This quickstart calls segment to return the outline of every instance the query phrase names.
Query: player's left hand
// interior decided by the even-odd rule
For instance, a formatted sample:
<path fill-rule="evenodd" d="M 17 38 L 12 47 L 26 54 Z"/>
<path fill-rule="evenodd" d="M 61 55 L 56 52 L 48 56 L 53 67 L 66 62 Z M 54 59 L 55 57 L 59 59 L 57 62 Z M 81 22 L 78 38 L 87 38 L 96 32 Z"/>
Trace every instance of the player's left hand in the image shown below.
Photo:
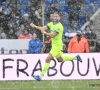
<path fill-rule="evenodd" d="M 34 28 L 35 25 L 32 23 L 30 23 L 30 26 Z"/>
<path fill-rule="evenodd" d="M 41 32 L 44 34 L 46 33 L 43 27 L 40 27 Z"/>

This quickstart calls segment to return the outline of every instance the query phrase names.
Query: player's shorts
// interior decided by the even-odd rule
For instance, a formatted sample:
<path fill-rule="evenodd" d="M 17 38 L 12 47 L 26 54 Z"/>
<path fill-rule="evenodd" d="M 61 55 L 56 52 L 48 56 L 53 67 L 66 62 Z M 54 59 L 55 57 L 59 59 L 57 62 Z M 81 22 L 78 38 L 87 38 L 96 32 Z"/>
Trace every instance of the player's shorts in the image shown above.
<path fill-rule="evenodd" d="M 60 50 L 62 49 L 51 49 L 51 51 L 49 52 L 52 56 L 54 58 L 58 58 L 64 53 Z"/>

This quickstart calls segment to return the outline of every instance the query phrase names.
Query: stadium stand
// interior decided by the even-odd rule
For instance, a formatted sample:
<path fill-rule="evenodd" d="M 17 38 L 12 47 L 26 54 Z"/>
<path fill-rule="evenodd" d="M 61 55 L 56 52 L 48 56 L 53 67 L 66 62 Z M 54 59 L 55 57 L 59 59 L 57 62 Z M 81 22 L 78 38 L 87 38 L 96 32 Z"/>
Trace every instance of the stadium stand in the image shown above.
<path fill-rule="evenodd" d="M 31 28 L 28 24 L 31 22 L 32 22 L 38 25 L 42 25 L 42 20 L 43 20 L 42 16 L 43 16 L 41 11 L 39 11 L 38 15 L 40 15 L 41 19 L 37 18 L 37 14 L 35 14 L 38 10 L 42 4 L 37 2 L 44 1 L 44 0 L 0 0 L 0 27 L 3 28 L 3 32 L 6 34 L 8 34 L 9 28 L 13 27 L 14 29 L 18 30 L 20 28 L 20 24 L 24 24 L 25 28 L 27 27 L 30 33 L 36 32 L 40 35 L 37 37 L 41 38 L 42 36 L 40 32 L 39 32 L 35 29 Z M 61 21 L 64 26 L 64 33 L 68 31 L 68 30 L 71 26 L 70 23 L 77 22 L 78 24 L 78 29 L 80 29 L 86 22 L 90 21 L 90 18 L 97 12 L 100 7 L 100 0 L 83 0 L 83 2 L 79 0 L 77 0 L 77 2 L 73 0 L 72 1 L 68 0 L 45 0 L 44 4 L 45 5 L 44 12 L 44 24 L 45 24 L 51 20 L 47 19 L 49 18 L 48 12 L 50 14 L 49 8 L 50 10 L 50 5 L 53 3 L 55 7 L 55 10 L 57 10 L 61 12 L 62 13 L 62 17 Z M 98 13 L 98 18 L 95 19 L 98 21 L 93 20 L 94 25 L 93 23 L 92 27 L 93 26 L 95 31 L 97 35 L 97 37 L 100 37 L 99 30 L 99 24 L 98 26 L 99 20 L 99 15 Z M 12 19 L 12 20 L 16 20 L 13 22 L 15 23 L 11 22 L 11 20 L 12 16 L 10 15 L 14 12 L 12 11 L 16 11 L 16 18 Z M 5 5 L 7 9 L 4 10 L 3 8 L 6 8 L 3 6 L 2 8 L 2 5 Z M 17 23 L 17 29 L 15 28 L 16 26 Z M 6 10 L 8 10 L 7 12 L 6 14 Z M 27 17 L 28 14 L 28 19 Z M 24 16 L 24 21 L 23 19 Z M 17 32 L 16 30 L 15 33 Z M 72 22 L 71 20 L 72 18 Z M 26 22 L 27 20 L 27 24 Z"/>
<path fill-rule="evenodd" d="M 57 0 L 45 0 L 45 4 L 49 4 L 57 2 Z"/>
<path fill-rule="evenodd" d="M 61 5 L 66 5 L 67 4 L 67 0 L 61 0 L 57 3 Z"/>
<path fill-rule="evenodd" d="M 94 2 L 94 0 L 84 0 L 85 5 L 86 4 L 89 4 Z"/>

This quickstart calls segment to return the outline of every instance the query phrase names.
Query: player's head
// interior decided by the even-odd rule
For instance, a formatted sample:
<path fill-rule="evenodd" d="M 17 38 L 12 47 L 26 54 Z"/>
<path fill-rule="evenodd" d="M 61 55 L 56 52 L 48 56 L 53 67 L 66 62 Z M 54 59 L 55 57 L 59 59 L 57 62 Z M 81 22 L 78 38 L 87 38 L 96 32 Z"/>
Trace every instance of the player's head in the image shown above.
<path fill-rule="evenodd" d="M 59 22 L 60 20 L 60 13 L 56 12 L 54 12 L 53 15 L 53 21 L 55 22 Z"/>

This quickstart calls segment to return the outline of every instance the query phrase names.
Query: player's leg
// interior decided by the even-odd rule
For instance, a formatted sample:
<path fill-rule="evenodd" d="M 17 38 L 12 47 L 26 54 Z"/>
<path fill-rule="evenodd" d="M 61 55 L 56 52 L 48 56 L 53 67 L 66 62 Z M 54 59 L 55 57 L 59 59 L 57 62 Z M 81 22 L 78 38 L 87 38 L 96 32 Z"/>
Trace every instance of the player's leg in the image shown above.
<path fill-rule="evenodd" d="M 47 56 L 46 61 L 43 69 L 42 70 L 41 75 L 32 75 L 34 79 L 38 80 L 39 81 L 40 81 L 48 69 L 50 65 L 50 63 L 53 58 L 51 54 L 49 52 L 48 58 Z"/>
<path fill-rule="evenodd" d="M 57 58 L 58 62 L 62 62 L 74 60 L 77 59 L 73 56 L 63 56 L 65 57 L 59 56 L 61 57 Z"/>
<path fill-rule="evenodd" d="M 59 57 L 57 58 L 58 62 L 62 62 L 74 60 L 78 60 L 78 61 L 82 62 L 82 60 L 80 56 L 79 55 L 73 56 L 63 56 L 62 58 L 62 54 L 59 54 Z"/>
<path fill-rule="evenodd" d="M 50 63 L 53 58 L 51 54 L 49 52 L 48 58 L 47 56 L 46 61 L 43 69 L 41 73 L 41 76 L 45 76 L 44 75 L 48 69 L 50 65 Z"/>

